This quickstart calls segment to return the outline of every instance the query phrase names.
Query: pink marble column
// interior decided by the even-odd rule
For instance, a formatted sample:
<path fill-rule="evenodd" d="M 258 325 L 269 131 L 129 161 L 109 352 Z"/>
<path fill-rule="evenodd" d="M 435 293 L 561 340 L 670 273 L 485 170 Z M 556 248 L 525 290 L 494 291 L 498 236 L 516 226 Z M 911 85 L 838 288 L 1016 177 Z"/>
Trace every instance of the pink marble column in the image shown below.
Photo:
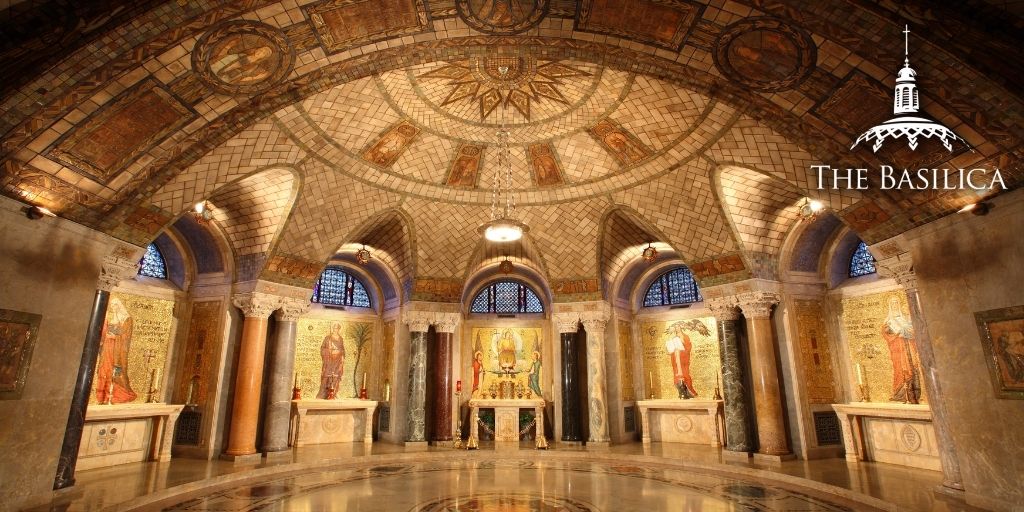
<path fill-rule="evenodd" d="M 454 339 L 454 332 L 457 324 L 453 317 L 458 315 L 438 315 L 440 317 L 434 322 L 437 346 L 433 363 L 435 372 L 434 387 L 436 394 L 435 408 L 433 419 L 433 442 L 449 442 L 453 440 L 453 427 L 452 404 L 453 400 L 452 371 L 452 350 Z"/>
<path fill-rule="evenodd" d="M 750 292 L 738 296 L 739 306 L 747 319 L 756 424 L 759 445 L 758 453 L 765 455 L 778 456 L 789 454 L 788 442 L 786 434 L 775 347 L 775 338 L 770 319 L 771 308 L 780 300 L 776 294 L 764 292 Z"/>
<path fill-rule="evenodd" d="M 267 332 L 268 317 L 278 306 L 277 297 L 256 293 L 245 293 L 233 296 L 233 304 L 241 310 L 245 316 L 241 336 L 241 343 L 238 362 L 236 368 L 236 377 L 228 442 L 225 454 L 231 459 L 256 454 L 256 444 Z"/>

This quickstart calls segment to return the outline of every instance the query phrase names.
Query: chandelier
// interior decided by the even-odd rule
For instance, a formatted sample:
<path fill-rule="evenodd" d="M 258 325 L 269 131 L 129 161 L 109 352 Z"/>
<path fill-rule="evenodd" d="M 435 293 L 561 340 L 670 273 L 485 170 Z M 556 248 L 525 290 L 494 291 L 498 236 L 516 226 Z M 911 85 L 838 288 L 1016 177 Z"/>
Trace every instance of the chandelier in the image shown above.
<path fill-rule="evenodd" d="M 371 258 L 371 254 L 370 252 L 363 243 L 361 250 L 356 251 L 355 256 L 358 263 L 364 265 L 368 263 Z"/>
<path fill-rule="evenodd" d="M 895 87 L 894 110 L 895 117 L 871 128 L 859 136 L 851 147 L 851 151 L 862 141 L 866 143 L 873 141 L 872 150 L 877 153 L 886 138 L 897 139 L 905 135 L 910 150 L 916 150 L 918 143 L 918 137 L 930 138 L 937 137 L 948 151 L 953 152 L 952 142 L 959 140 L 965 144 L 968 144 L 948 128 L 932 120 L 919 116 L 919 97 L 916 88 L 916 71 L 909 66 L 909 27 L 905 25 L 905 64 L 898 74 Z"/>
<path fill-rule="evenodd" d="M 653 247 L 653 243 L 649 243 L 647 247 L 643 250 L 642 255 L 642 259 L 647 262 L 652 262 L 656 259 L 658 255 L 658 251 Z"/>
<path fill-rule="evenodd" d="M 804 197 L 803 202 L 798 207 L 798 214 L 802 220 L 813 220 L 820 212 L 824 210 L 824 204 L 820 201 L 811 199 L 807 197 Z"/>
<path fill-rule="evenodd" d="M 496 171 L 494 175 L 490 220 L 479 228 L 487 240 L 494 242 L 510 242 L 519 240 L 529 228 L 515 218 L 515 202 L 512 187 L 513 173 L 510 143 L 510 133 L 505 124 L 504 108 L 502 110 L 502 117 L 500 127 L 496 135 L 496 139 L 498 151 Z M 507 75 L 509 66 L 500 66 L 498 70 L 503 80 Z M 504 96 L 504 85 L 499 91 L 500 95 Z"/>

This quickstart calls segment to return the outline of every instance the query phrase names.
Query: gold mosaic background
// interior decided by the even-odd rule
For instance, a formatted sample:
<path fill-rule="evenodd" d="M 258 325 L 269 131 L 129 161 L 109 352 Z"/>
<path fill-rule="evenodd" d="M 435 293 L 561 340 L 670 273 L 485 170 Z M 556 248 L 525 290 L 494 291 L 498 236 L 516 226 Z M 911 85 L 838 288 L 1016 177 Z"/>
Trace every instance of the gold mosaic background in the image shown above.
<path fill-rule="evenodd" d="M 379 380 L 378 395 L 383 401 L 385 390 L 385 382 L 393 379 L 395 347 L 395 334 L 396 322 L 392 320 L 383 323 L 382 340 L 382 359 L 381 374 Z M 393 394 L 395 385 L 391 380 L 391 388 Z"/>
<path fill-rule="evenodd" d="M 358 389 L 362 382 L 364 372 L 369 372 L 372 367 L 373 325 L 369 322 L 360 322 L 329 319 L 315 319 L 299 318 L 297 328 L 295 371 L 299 374 L 302 399 L 315 399 L 320 387 L 322 364 L 320 349 L 325 337 L 330 333 L 332 324 L 340 323 L 345 353 L 343 372 L 337 394 L 338 398 L 349 398 L 358 397 Z"/>
<path fill-rule="evenodd" d="M 478 351 L 482 352 L 485 375 L 480 385 L 480 389 L 472 396 L 477 397 L 481 391 L 487 391 L 492 382 L 497 382 L 501 373 L 498 358 L 497 340 L 506 331 L 512 331 L 514 339 L 517 339 L 516 362 L 514 369 L 514 381 L 521 386 L 528 386 L 528 373 L 533 360 L 532 353 L 537 352 L 543 355 L 543 329 L 538 327 L 522 328 L 505 327 L 501 328 L 489 327 L 473 327 L 470 339 L 474 354 Z M 541 363 L 540 382 L 541 390 L 546 392 L 544 379 L 546 362 L 542 358 Z M 470 365 L 467 371 L 468 379 L 463 385 L 472 390 L 472 359 L 470 359 Z"/>
<path fill-rule="evenodd" d="M 842 299 L 841 326 L 850 351 L 848 355 L 850 362 L 851 381 L 856 383 L 855 364 L 860 363 L 864 369 L 864 380 L 869 389 L 870 402 L 888 402 L 893 393 L 893 369 L 888 345 L 881 335 L 881 330 L 888 313 L 888 304 L 891 298 L 896 299 L 903 314 L 910 319 L 908 304 L 905 293 L 901 289 L 896 291 Z M 854 385 L 853 400 L 858 401 L 862 398 Z M 925 403 L 924 382 L 921 378 L 922 391 L 919 400 Z M 919 375 L 921 375 L 919 361 L 915 360 Z"/>
<path fill-rule="evenodd" d="M 643 398 L 650 399 L 652 376 L 654 383 L 653 388 L 654 398 L 678 398 L 678 391 L 673 382 L 672 366 L 665 348 L 666 343 L 673 335 L 665 333 L 667 327 L 679 320 L 653 322 L 642 322 L 641 327 L 644 389 L 648 395 Z M 700 399 L 709 399 L 713 397 L 717 379 L 720 374 L 720 362 L 717 332 L 713 317 L 706 317 L 697 319 L 707 327 L 710 335 L 706 336 L 692 330 L 686 330 L 692 343 L 692 354 L 690 364 L 690 370 L 693 380 L 694 387 Z"/>
<path fill-rule="evenodd" d="M 221 337 L 222 301 L 202 301 L 193 304 L 186 344 L 177 373 L 174 397 L 175 403 L 184 403 L 187 398 L 192 376 L 198 376 L 192 394 L 192 403 L 204 405 L 213 386 L 216 371 L 215 362 L 220 346 Z"/>
<path fill-rule="evenodd" d="M 618 325 L 619 360 L 621 391 L 622 401 L 636 401 L 633 371 L 633 347 L 631 341 L 631 322 L 624 320 L 619 320 Z"/>
<path fill-rule="evenodd" d="M 131 403 L 145 403 L 150 379 L 150 369 L 154 368 L 158 369 L 157 384 L 162 380 L 170 342 L 173 320 L 174 301 L 170 301 L 116 292 L 110 294 L 111 302 L 116 298 L 124 305 L 132 319 L 132 333 L 128 351 L 128 367 L 126 371 L 132 390 L 138 395 Z M 94 388 L 90 394 L 90 403 L 97 403 L 95 387 L 99 379 L 94 377 Z M 112 309 L 108 307 L 108 319 Z"/>
<path fill-rule="evenodd" d="M 820 300 L 796 300 L 795 305 L 799 346 L 803 374 L 808 402 L 814 404 L 830 404 L 835 402 L 835 376 L 832 363 L 831 344 L 826 326 L 823 306 Z"/>

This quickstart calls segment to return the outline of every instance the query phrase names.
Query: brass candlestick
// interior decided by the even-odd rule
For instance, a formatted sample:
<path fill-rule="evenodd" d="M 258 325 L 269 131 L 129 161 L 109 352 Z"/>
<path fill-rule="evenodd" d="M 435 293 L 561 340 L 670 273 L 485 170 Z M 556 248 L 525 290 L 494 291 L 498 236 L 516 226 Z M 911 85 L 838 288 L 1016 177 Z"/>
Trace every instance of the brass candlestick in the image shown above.
<path fill-rule="evenodd" d="M 870 396 L 869 387 L 863 383 L 858 385 L 859 391 L 861 398 L 861 402 L 870 402 Z"/>
<path fill-rule="evenodd" d="M 718 375 L 716 375 L 716 386 L 714 390 L 713 400 L 722 400 L 723 398 L 720 391 L 720 383 Z"/>
<path fill-rule="evenodd" d="M 457 390 L 455 394 L 456 398 L 457 423 L 456 434 L 453 446 L 453 448 L 458 449 L 462 449 L 463 445 L 461 437 L 462 433 L 461 416 L 461 390 Z"/>
<path fill-rule="evenodd" d="M 149 388 L 147 392 L 146 403 L 156 403 L 156 396 L 159 391 L 156 385 L 157 375 L 157 369 L 153 368 L 155 369 L 151 369 L 151 375 L 150 379 Z"/>

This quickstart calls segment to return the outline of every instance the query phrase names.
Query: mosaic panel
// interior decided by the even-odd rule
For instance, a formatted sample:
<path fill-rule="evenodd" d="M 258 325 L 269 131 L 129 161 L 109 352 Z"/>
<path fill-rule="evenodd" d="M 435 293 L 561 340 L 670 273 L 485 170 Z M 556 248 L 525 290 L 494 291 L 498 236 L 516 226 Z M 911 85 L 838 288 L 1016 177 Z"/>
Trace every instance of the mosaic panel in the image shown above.
<path fill-rule="evenodd" d="M 180 361 L 173 396 L 176 403 L 188 403 L 205 406 L 216 383 L 217 361 L 221 343 L 222 331 L 223 305 L 221 301 L 204 301 L 193 303 L 191 316 L 183 356 Z"/>
<path fill-rule="evenodd" d="M 76 126 L 73 132 L 53 149 L 51 154 L 60 161 L 82 170 L 101 182 L 108 182 L 131 161 L 140 155 L 152 145 L 191 120 L 194 113 L 163 87 L 150 80 L 126 93 Z"/>
<path fill-rule="evenodd" d="M 437 302 L 459 302 L 461 299 L 461 295 L 463 287 L 463 282 L 458 280 L 452 279 L 423 278 L 414 280 L 411 300 Z"/>
<path fill-rule="evenodd" d="M 93 391 L 90 395 L 90 403 L 105 403 L 112 390 L 111 402 L 116 403 L 145 403 L 151 382 L 159 389 L 169 349 L 174 319 L 174 302 L 129 294 L 115 292 L 111 294 L 101 334 L 100 348 L 93 383 Z M 151 378 L 156 370 L 155 381 Z"/>
<path fill-rule="evenodd" d="M 618 0 L 582 0 L 575 26 L 576 30 L 621 37 L 674 51 L 680 51 L 696 21 L 700 19 L 704 5 L 683 0 L 637 0 L 633 2 L 622 2 Z"/>
<path fill-rule="evenodd" d="M 390 38 L 416 34 L 428 29 L 428 18 L 424 0 L 328 0 L 304 8 L 325 50 L 329 53 L 335 53 L 344 49 Z"/>
<path fill-rule="evenodd" d="M 915 331 L 912 323 L 905 292 L 898 290 L 889 292 L 842 299 L 841 327 L 850 351 L 848 357 L 856 380 L 857 376 L 856 365 L 861 364 L 863 380 L 868 389 L 870 402 L 905 402 L 908 388 L 915 392 L 919 401 L 924 402 L 919 356 L 917 351 Z"/>
<path fill-rule="evenodd" d="M 549 143 L 530 144 L 528 151 L 533 172 L 534 181 L 538 186 L 543 187 L 560 185 L 564 183 L 563 175 L 553 146 Z"/>
<path fill-rule="evenodd" d="M 470 389 L 473 397 L 487 397 L 492 390 L 496 393 L 500 381 L 513 380 L 519 389 L 528 390 L 536 397 L 543 396 L 543 363 L 542 358 L 543 348 L 543 329 L 538 327 L 523 328 L 497 327 L 474 327 L 471 332 L 473 360 L 472 365 L 472 385 Z"/>
<path fill-rule="evenodd" d="M 825 323 L 825 314 L 821 300 L 795 300 L 797 332 L 805 390 L 808 403 L 815 404 L 828 404 L 835 403 L 835 379 L 831 351 L 831 343 Z"/>
<path fill-rule="evenodd" d="M 231 21 L 215 27 L 201 37 L 194 47 L 192 55 L 192 68 L 204 83 L 219 92 L 227 94 L 248 94 L 260 92 L 269 88 L 287 76 L 292 68 L 294 53 L 287 38 L 281 30 L 266 24 L 247 21 Z"/>
<path fill-rule="evenodd" d="M 358 398 L 360 389 L 372 366 L 373 324 L 369 322 L 345 321 L 330 319 L 300 318 L 298 322 L 295 352 L 295 377 L 299 383 L 302 399 L 326 399 L 329 386 L 335 388 L 337 398 Z"/>
<path fill-rule="evenodd" d="M 667 399 L 679 397 L 680 387 L 685 385 L 691 394 L 702 399 L 710 399 L 719 383 L 720 362 L 717 330 L 713 316 L 686 320 L 646 321 L 641 323 L 642 359 L 643 377 L 645 381 L 646 398 Z"/>
<path fill-rule="evenodd" d="M 4 309 L 0 309 L 0 400 L 12 399 L 17 400 L 21 398 L 30 365 L 32 352 L 38 336 L 41 315 Z"/>
<path fill-rule="evenodd" d="M 630 166 L 644 160 L 653 154 L 652 150 L 642 143 L 638 138 L 609 119 L 603 119 L 587 131 L 597 141 L 623 166 Z"/>
<path fill-rule="evenodd" d="M 868 128 L 890 117 L 892 112 L 892 92 L 878 82 L 859 71 L 853 71 L 832 91 L 830 95 L 814 107 L 811 111 L 827 122 L 851 137 L 855 137 Z"/>
<path fill-rule="evenodd" d="M 816 46 L 810 35 L 776 18 L 757 17 L 744 19 L 725 28 L 716 42 L 713 54 L 716 66 L 726 77 L 751 89 L 764 92 L 782 91 L 796 87 L 810 74 L 816 63 Z"/>
<path fill-rule="evenodd" d="M 362 155 L 365 160 L 382 167 L 388 167 L 395 163 L 416 137 L 420 130 L 410 122 L 404 121 L 393 126 L 380 135 L 378 139 L 364 151 Z"/>
<path fill-rule="evenodd" d="M 480 168 L 484 150 L 484 146 L 469 144 L 465 144 L 460 146 L 452 163 L 445 181 L 445 185 L 458 187 L 475 188 L 477 185 Z"/>
<path fill-rule="evenodd" d="M 635 383 L 633 373 L 634 364 L 633 347 L 631 336 L 631 322 L 624 320 L 618 320 L 619 367 L 620 372 L 621 398 L 622 401 L 632 401 L 636 400 L 635 391 Z"/>
<path fill-rule="evenodd" d="M 455 4 L 459 17 L 475 30 L 492 35 L 507 35 L 520 33 L 528 30 L 538 25 L 547 14 L 550 6 L 550 0 L 456 0 Z"/>
<path fill-rule="evenodd" d="M 378 388 L 380 393 L 381 400 L 384 400 L 386 394 L 385 390 L 393 391 L 394 387 L 393 379 L 394 375 L 396 331 L 396 322 L 392 320 L 383 323 L 382 330 L 382 354 L 381 371 Z M 383 416 L 381 421 L 383 425 Z"/>

